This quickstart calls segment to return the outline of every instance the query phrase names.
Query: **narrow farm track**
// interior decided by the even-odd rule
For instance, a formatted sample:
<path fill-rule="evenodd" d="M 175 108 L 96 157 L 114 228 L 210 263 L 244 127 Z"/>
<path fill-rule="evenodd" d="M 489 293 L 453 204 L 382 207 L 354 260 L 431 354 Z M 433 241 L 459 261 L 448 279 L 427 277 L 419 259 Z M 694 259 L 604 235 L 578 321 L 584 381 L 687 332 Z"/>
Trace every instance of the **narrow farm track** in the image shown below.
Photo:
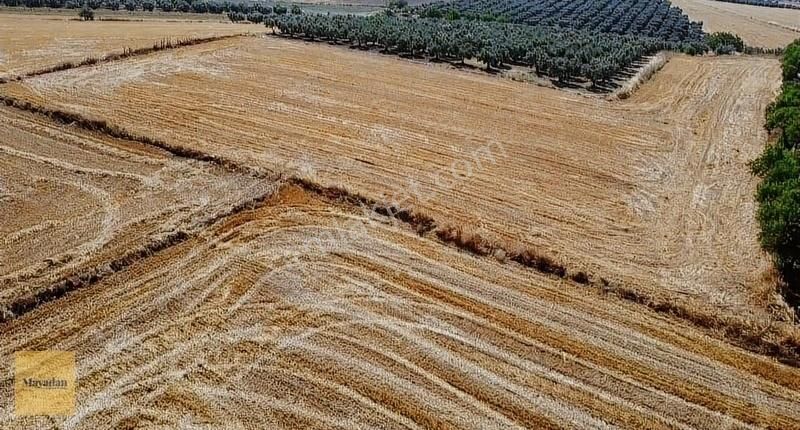
<path fill-rule="evenodd" d="M 179 232 L 190 232 L 232 207 L 265 193 L 270 187 L 246 174 L 235 174 L 209 164 L 179 158 L 150 146 L 117 140 L 71 127 L 54 124 L 46 118 L 3 107 L 0 111 L 0 217 L 0 300 L 0 320 L 8 316 L 8 310 L 21 300 L 29 301 L 58 281 L 90 269 L 100 267 L 122 255 Z"/>
<path fill-rule="evenodd" d="M 772 286 L 768 261 L 758 248 L 752 199 L 755 183 L 745 164 L 757 154 L 768 138 L 760 126 L 764 109 L 778 87 L 779 66 L 777 60 L 751 57 L 723 58 L 676 57 L 631 99 L 616 103 L 377 55 L 274 38 L 215 42 L 171 52 L 38 77 L 2 87 L 9 95 L 43 105 L 98 117 L 137 133 L 176 145 L 332 186 L 341 186 L 380 201 L 413 208 L 445 224 L 454 224 L 498 243 L 535 248 L 568 264 L 663 300 L 765 326 L 788 316 Z"/>
<path fill-rule="evenodd" d="M 800 371 L 713 340 L 687 325 L 617 300 L 603 299 L 579 285 L 471 256 L 416 235 L 413 231 L 319 200 L 294 187 L 286 187 L 262 207 L 227 218 L 195 238 L 139 262 L 93 286 L 47 304 L 0 327 L 3 380 L 12 377 L 9 356 L 22 349 L 58 349 L 78 352 L 78 414 L 56 422 L 63 428 L 125 427 L 129 426 L 168 427 L 198 425 L 249 428 L 263 427 L 362 428 L 796 428 L 800 418 Z M 9 427 L 44 425 L 45 420 L 12 418 L 12 405 L 0 402 L 0 426 Z M 0 399 L 10 399 L 11 384 L 1 384 Z"/>
<path fill-rule="evenodd" d="M 800 10 L 765 7 L 754 5 L 739 4 L 713 0 L 670 0 L 674 5 L 679 7 L 688 15 L 691 20 L 704 22 L 703 29 L 707 32 L 718 32 L 722 31 L 736 33 L 750 46 L 773 48 L 783 48 L 794 40 L 800 37 Z"/>

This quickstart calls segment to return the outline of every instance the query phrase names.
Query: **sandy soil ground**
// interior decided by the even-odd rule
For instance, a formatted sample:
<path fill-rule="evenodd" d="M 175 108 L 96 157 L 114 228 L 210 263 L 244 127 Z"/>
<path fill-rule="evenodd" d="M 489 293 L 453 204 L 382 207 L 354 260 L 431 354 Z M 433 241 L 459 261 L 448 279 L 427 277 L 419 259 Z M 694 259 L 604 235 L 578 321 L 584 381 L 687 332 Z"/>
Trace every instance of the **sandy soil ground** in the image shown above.
<path fill-rule="evenodd" d="M 724 31 L 736 33 L 749 45 L 758 47 L 777 48 L 783 48 L 794 40 L 800 38 L 800 10 L 763 7 L 710 0 L 671 0 L 674 5 L 680 7 L 692 20 L 704 22 L 704 31 L 711 32 Z"/>
<path fill-rule="evenodd" d="M 150 20 L 142 22 L 98 21 L 84 23 L 62 15 L 24 15 L 13 13 L 0 13 L 0 77 L 19 74 L 41 69 L 68 61 L 79 61 L 85 58 L 120 52 L 127 48 L 138 48 L 151 46 L 158 41 L 165 39 L 175 40 L 183 38 L 203 37 L 261 31 L 261 27 L 238 25 L 222 22 L 201 22 Z"/>
<path fill-rule="evenodd" d="M 375 198 L 428 212 L 442 224 L 454 224 L 497 241 L 535 247 L 591 274 L 624 283 L 651 295 L 739 316 L 766 319 L 769 305 L 783 318 L 769 273 L 770 265 L 757 245 L 753 195 L 755 184 L 746 164 L 758 154 L 768 138 L 761 126 L 764 110 L 779 86 L 779 66 L 777 60 L 751 57 L 705 58 L 676 57 L 629 100 L 612 102 L 430 65 L 412 64 L 399 59 L 273 38 L 218 42 L 102 66 L 48 75 L 3 87 L 7 93 L 36 102 L 105 118 L 140 134 L 332 185 L 340 185 Z"/>
<path fill-rule="evenodd" d="M 318 200 L 295 188 L 285 188 L 262 207 L 226 219 L 194 239 L 138 263 L 104 281 L 46 305 L 0 328 L 0 377 L 7 381 L 13 376 L 8 364 L 13 351 L 48 349 L 76 351 L 78 359 L 78 411 L 70 419 L 14 420 L 9 384 L 0 384 L 0 426 L 10 427 L 57 424 L 64 429 L 108 427 L 343 428 L 795 428 L 800 420 L 800 372 L 707 338 L 690 327 L 629 304 L 603 298 L 581 286 L 487 259 L 478 259 L 415 234 L 412 230 Z"/>
<path fill-rule="evenodd" d="M 249 177 L 228 173 L 202 163 L 180 159 L 149 147 L 136 145 L 78 131 L 70 127 L 56 126 L 43 118 L 0 107 L 0 254 L 0 314 L 13 303 L 41 292 L 57 280 L 106 263 L 176 232 L 192 232 L 196 227 L 240 202 L 266 192 L 263 185 Z"/>

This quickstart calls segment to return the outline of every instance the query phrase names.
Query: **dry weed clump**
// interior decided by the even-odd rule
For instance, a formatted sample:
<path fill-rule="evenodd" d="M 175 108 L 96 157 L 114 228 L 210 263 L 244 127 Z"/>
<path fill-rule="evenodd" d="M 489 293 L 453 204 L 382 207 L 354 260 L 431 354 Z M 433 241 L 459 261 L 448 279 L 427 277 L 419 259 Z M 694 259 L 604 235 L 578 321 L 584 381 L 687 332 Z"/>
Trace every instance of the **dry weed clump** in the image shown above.
<path fill-rule="evenodd" d="M 639 87 L 650 79 L 657 72 L 663 68 L 665 64 L 669 61 L 671 54 L 663 51 L 658 53 L 643 67 L 638 70 L 635 75 L 631 78 L 619 89 L 615 92 L 615 96 L 619 99 L 623 100 L 629 98 Z"/>
<path fill-rule="evenodd" d="M 565 266 L 546 256 L 542 255 L 531 249 L 527 249 L 512 253 L 511 260 L 516 262 L 526 267 L 533 268 L 541 272 L 555 275 L 562 278 L 566 277 L 567 271 Z"/>
<path fill-rule="evenodd" d="M 570 279 L 580 284 L 584 284 L 585 285 L 590 283 L 590 279 L 588 275 L 588 274 L 583 271 L 580 271 L 570 275 Z"/>
<path fill-rule="evenodd" d="M 510 251 L 507 246 L 491 242 L 477 233 L 467 233 L 460 227 L 447 226 L 436 230 L 436 236 L 443 242 L 454 245 L 458 248 L 480 256 L 494 255 L 501 261 L 510 260 L 543 273 L 565 278 L 568 272 L 565 266 L 549 257 L 540 254 L 532 249 L 526 249 L 518 251 Z M 579 272 L 572 279 L 582 283 L 589 283 L 588 276 L 583 272 Z"/>
<path fill-rule="evenodd" d="M 459 248 L 481 256 L 486 256 L 493 253 L 497 246 L 490 243 L 479 234 L 477 233 L 472 234 L 466 233 L 459 227 L 447 226 L 436 231 L 436 236 L 442 241 L 446 243 L 453 244 Z"/>

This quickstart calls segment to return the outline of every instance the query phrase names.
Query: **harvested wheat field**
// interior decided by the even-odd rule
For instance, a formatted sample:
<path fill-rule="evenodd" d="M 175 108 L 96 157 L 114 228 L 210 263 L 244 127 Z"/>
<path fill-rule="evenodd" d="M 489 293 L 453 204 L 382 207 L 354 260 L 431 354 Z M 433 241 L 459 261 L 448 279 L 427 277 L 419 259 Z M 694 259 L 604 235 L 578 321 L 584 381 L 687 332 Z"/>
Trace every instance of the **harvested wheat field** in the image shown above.
<path fill-rule="evenodd" d="M 97 57 L 114 53 L 121 53 L 126 49 L 133 49 L 149 47 L 162 40 L 174 41 L 192 38 L 203 38 L 243 33 L 255 28 L 248 26 L 240 26 L 222 22 L 199 22 L 177 21 L 172 22 L 155 20 L 137 21 L 105 21 L 83 22 L 77 20 L 77 11 L 75 18 L 56 15 L 25 15 L 13 13 L 0 13 L 0 77 L 17 75 L 51 67 L 66 62 L 77 62 L 90 57 Z"/>
<path fill-rule="evenodd" d="M 494 242 L 535 248 L 573 268 L 587 270 L 594 277 L 625 284 L 644 294 L 710 312 L 763 321 L 786 318 L 787 313 L 774 289 L 769 263 L 757 244 L 753 196 L 756 181 L 750 174 L 746 163 L 756 157 L 768 138 L 762 127 L 764 108 L 778 89 L 780 72 L 777 60 L 756 57 L 696 58 L 677 56 L 631 99 L 613 102 L 471 73 L 348 50 L 269 37 L 226 40 L 163 53 L 43 76 L 3 86 L 6 93 L 32 102 L 104 119 L 139 134 L 267 169 L 353 190 L 377 200 L 427 213 L 440 223 L 461 226 L 467 234 L 478 233 Z"/>
<path fill-rule="evenodd" d="M 0 111 L 0 247 L 0 321 L 9 316 L 9 311 L 28 307 L 60 281 L 91 271 L 108 271 L 113 262 L 140 251 L 169 245 L 185 234 L 189 234 L 244 201 L 252 200 L 268 191 L 264 184 L 246 175 L 230 173 L 208 164 L 179 158 L 150 146 L 133 144 L 55 124 L 44 118 L 4 107 Z M 86 279 L 71 278 L 68 282 L 78 284 Z"/>
<path fill-rule="evenodd" d="M 44 305 L 0 327 L 2 379 L 13 378 L 8 359 L 15 350 L 74 350 L 78 358 L 78 410 L 71 418 L 13 418 L 9 383 L 0 385 L 0 426 L 7 428 L 38 425 L 65 428 L 275 428 L 758 428 L 791 429 L 800 421 L 800 372 L 709 338 L 689 326 L 575 284 L 488 258 L 477 258 L 418 235 L 408 227 L 315 197 L 288 185 L 259 208 L 227 217 L 194 238 L 136 263 L 90 287 Z"/>
<path fill-rule="evenodd" d="M 800 37 L 800 10 L 767 7 L 726 2 L 715 0 L 670 0 L 674 5 L 680 7 L 693 21 L 702 21 L 704 30 L 708 32 L 731 32 L 737 34 L 750 46 L 770 48 L 782 48 L 796 39 Z"/>

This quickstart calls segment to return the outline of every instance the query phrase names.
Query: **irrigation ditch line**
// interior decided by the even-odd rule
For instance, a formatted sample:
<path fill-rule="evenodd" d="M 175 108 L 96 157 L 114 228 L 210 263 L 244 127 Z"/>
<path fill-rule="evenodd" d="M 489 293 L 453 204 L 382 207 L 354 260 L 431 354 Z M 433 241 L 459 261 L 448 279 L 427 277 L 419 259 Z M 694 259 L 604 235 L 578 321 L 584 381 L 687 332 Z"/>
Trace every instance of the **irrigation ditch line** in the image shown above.
<path fill-rule="evenodd" d="M 103 120 L 91 119 L 78 114 L 40 106 L 8 96 L 0 95 L 0 104 L 47 117 L 58 123 L 108 135 L 112 137 L 157 147 L 178 157 L 214 164 L 232 172 L 248 174 L 257 179 L 266 180 L 277 185 L 291 184 L 332 203 L 343 204 L 351 208 L 366 207 L 376 214 L 399 220 L 422 236 L 448 246 L 453 246 L 477 257 L 494 259 L 500 264 L 514 264 L 574 283 L 576 287 L 591 288 L 623 300 L 645 306 L 658 313 L 671 315 L 697 326 L 713 337 L 720 338 L 749 351 L 775 358 L 785 364 L 800 368 L 800 339 L 780 333 L 772 324 L 760 327 L 734 317 L 725 317 L 693 309 L 687 306 L 656 298 L 583 271 L 571 268 L 533 249 L 513 249 L 510 245 L 491 242 L 477 235 L 466 234 L 462 227 L 439 224 L 430 216 L 408 209 L 398 208 L 338 187 L 325 186 L 299 177 L 288 177 L 243 165 L 233 160 L 168 143 L 162 140 L 136 134 Z M 37 308 L 40 304 L 57 299 L 71 291 L 88 286 L 149 256 L 190 239 L 195 233 L 177 232 L 153 242 L 114 261 L 59 280 L 41 292 L 14 302 L 0 318 L 0 324 Z M 207 227 L 220 220 L 248 209 L 258 208 L 274 193 L 270 192 L 250 201 L 240 204 L 202 224 Z"/>

